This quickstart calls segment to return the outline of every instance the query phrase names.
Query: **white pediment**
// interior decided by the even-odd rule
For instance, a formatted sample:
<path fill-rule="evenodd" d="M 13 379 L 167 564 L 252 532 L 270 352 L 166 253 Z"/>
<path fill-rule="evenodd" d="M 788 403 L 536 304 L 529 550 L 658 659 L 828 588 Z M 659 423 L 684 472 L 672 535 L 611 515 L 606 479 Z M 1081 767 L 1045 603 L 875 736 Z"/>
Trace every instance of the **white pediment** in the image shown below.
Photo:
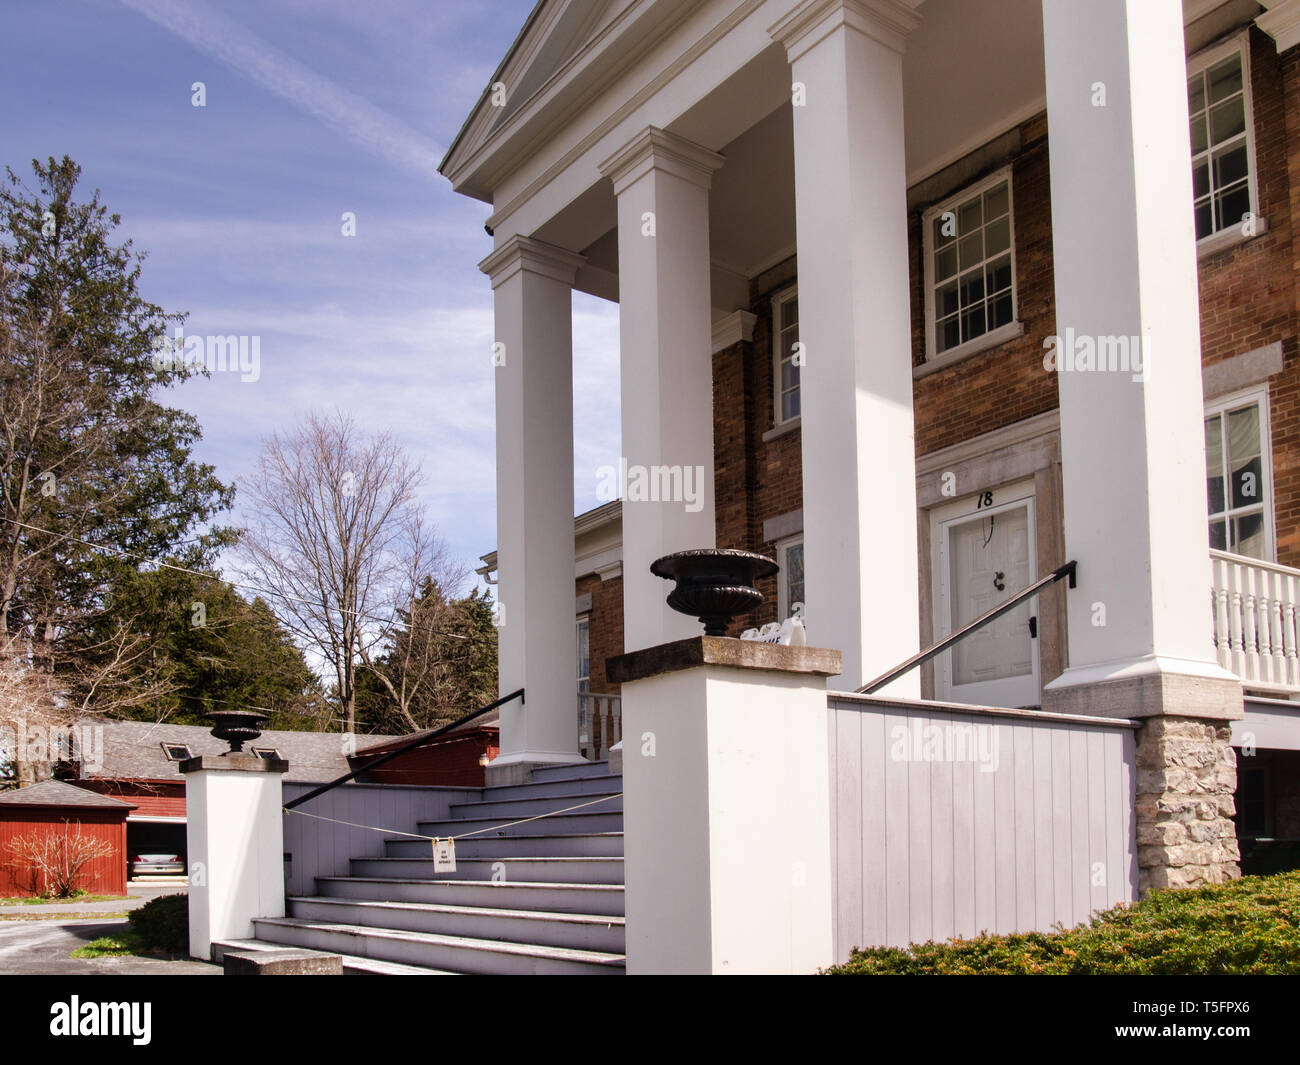
<path fill-rule="evenodd" d="M 635 0 L 540 0 L 520 37 L 515 43 L 464 127 L 453 150 L 455 154 L 471 154 L 526 103 L 564 71 L 589 48 L 596 46 L 604 31 L 629 7 L 633 6 Z M 493 90 L 497 85 L 504 91 L 504 104 L 500 93 Z"/>

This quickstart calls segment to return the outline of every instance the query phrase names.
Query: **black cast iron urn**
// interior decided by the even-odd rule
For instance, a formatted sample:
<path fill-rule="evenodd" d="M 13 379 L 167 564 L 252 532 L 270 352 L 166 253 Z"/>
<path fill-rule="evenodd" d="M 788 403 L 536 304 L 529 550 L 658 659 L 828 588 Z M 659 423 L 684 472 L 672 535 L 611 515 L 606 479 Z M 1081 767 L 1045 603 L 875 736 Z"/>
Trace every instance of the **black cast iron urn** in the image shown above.
<path fill-rule="evenodd" d="M 704 624 L 706 636 L 725 636 L 730 618 L 751 611 L 763 602 L 764 596 L 754 585 L 756 580 L 777 574 L 779 567 L 774 561 L 760 554 L 737 549 L 697 549 L 674 553 L 658 559 L 650 566 L 652 574 L 677 583 L 667 598 L 668 605 L 676 611 L 697 617 Z"/>
<path fill-rule="evenodd" d="M 238 710 L 220 710 L 204 713 L 204 717 L 214 722 L 214 727 L 210 730 L 212 735 L 229 743 L 230 751 L 225 753 L 242 753 L 243 743 L 257 739 L 261 734 L 261 723 L 267 719 L 267 715 L 252 711 Z"/>

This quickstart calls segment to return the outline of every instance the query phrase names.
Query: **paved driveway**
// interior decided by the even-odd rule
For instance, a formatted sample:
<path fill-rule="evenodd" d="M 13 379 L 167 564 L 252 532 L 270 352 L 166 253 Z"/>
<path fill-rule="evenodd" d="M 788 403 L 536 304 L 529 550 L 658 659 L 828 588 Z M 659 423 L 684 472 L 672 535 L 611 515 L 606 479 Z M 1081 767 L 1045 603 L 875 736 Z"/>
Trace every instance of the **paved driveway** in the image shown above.
<path fill-rule="evenodd" d="M 0 975 L 87 975 L 94 974 L 221 975 L 221 966 L 190 960 L 177 961 L 131 956 L 88 959 L 75 959 L 68 957 L 72 951 L 95 939 L 121 932 L 129 926 L 126 919 L 48 920 L 9 920 L 0 922 Z"/>

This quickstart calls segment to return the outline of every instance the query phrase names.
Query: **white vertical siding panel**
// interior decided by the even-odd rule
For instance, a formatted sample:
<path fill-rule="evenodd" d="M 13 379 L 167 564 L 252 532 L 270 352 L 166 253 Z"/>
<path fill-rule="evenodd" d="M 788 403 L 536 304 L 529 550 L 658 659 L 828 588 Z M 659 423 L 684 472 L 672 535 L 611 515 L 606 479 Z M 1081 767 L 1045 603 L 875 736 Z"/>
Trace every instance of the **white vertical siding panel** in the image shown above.
<path fill-rule="evenodd" d="M 885 859 L 887 848 L 887 781 L 883 769 L 890 756 L 889 738 L 884 715 L 857 715 L 861 721 L 860 763 L 864 772 L 862 803 L 862 833 L 858 860 L 862 879 L 862 909 L 861 942 L 881 943 L 886 941 L 886 895 L 888 890 Z"/>
<path fill-rule="evenodd" d="M 932 915 L 929 938 L 945 940 L 957 935 L 955 921 L 955 900 L 954 849 L 956 828 L 954 818 L 954 767 L 948 760 L 921 761 L 920 766 L 930 779 L 929 796 L 931 812 L 930 854 L 931 874 L 930 902 Z M 953 721 L 951 715 L 935 714 L 929 725 L 941 730 L 941 734 L 946 740 Z M 940 759 L 944 759 L 947 753 L 940 749 Z"/>
<path fill-rule="evenodd" d="M 992 865 L 995 889 L 994 917 L 988 926 L 991 932 L 1008 933 L 1017 927 L 1017 882 L 1021 875 L 1020 868 L 1022 845 L 1018 831 L 1017 782 L 1022 771 L 1017 749 L 1017 737 L 1019 730 L 1012 726 L 999 725 L 999 766 L 996 772 L 987 775 L 993 790 L 992 826 L 992 851 L 988 858 Z"/>
<path fill-rule="evenodd" d="M 1040 799 L 1037 786 L 1036 769 L 1035 732 L 1018 724 L 1015 728 L 1016 774 L 1016 869 L 1017 877 L 1016 928 L 1035 928 L 1038 917 L 1037 889 L 1040 859 L 1038 842 Z"/>
<path fill-rule="evenodd" d="M 904 708 L 846 701 L 835 705 L 830 723 L 836 954 L 842 959 L 854 945 L 895 945 L 996 931 L 1044 929 L 1085 920 L 1093 912 L 1135 895 L 1136 857 L 1133 848 L 1133 737 L 1130 728 L 955 712 L 924 706 Z M 997 729 L 997 769 L 984 773 L 976 757 L 956 762 L 915 757 L 912 727 L 971 725 Z M 1106 885 L 1093 884 L 1093 863 L 1105 863 Z"/>
<path fill-rule="evenodd" d="M 959 761 L 950 765 L 952 802 L 951 813 L 952 837 L 951 854 L 954 934 L 965 937 L 977 934 L 980 930 L 976 918 L 976 897 L 977 885 L 975 851 L 976 840 L 974 776 L 979 772 L 973 761 Z"/>
<path fill-rule="evenodd" d="M 1081 729 L 1061 730 L 1069 739 L 1071 774 L 1070 778 L 1071 846 L 1070 862 L 1071 874 L 1071 918 L 1063 922 L 1072 925 L 1087 920 L 1090 911 L 1089 870 L 1091 849 L 1090 826 L 1091 812 L 1090 791 L 1094 785 L 1089 773 L 1088 752 L 1088 733 Z"/>
<path fill-rule="evenodd" d="M 933 872 L 932 855 L 933 818 L 930 797 L 930 776 L 927 763 L 917 760 L 907 762 L 909 818 L 908 831 L 910 874 L 908 889 L 910 911 L 909 940 L 921 943 L 932 937 L 934 914 L 932 895 Z M 933 722 L 933 713 L 926 712 L 917 714 L 923 730 Z"/>
<path fill-rule="evenodd" d="M 911 922 L 910 867 L 911 813 L 909 798 L 909 761 L 892 757 L 893 737 L 897 728 L 907 729 L 908 718 L 883 713 L 887 755 L 884 764 L 885 792 L 886 842 L 884 859 L 886 874 L 885 920 L 888 944 L 909 943 Z"/>
<path fill-rule="evenodd" d="M 1111 833 L 1109 829 L 1110 809 L 1114 804 L 1111 795 L 1112 788 L 1118 785 L 1118 772 L 1112 777 L 1107 761 L 1110 755 L 1122 755 L 1122 750 L 1112 752 L 1108 747 L 1109 734 L 1094 729 L 1086 735 L 1089 788 L 1088 881 L 1087 900 L 1089 915 L 1109 906 L 1108 884 L 1118 872 L 1110 869 L 1109 841 Z M 1101 879 L 1100 884 L 1096 874 L 1099 870 Z"/>
<path fill-rule="evenodd" d="M 862 838 L 864 764 L 861 757 L 862 715 L 841 715 L 837 728 L 837 750 L 841 769 L 834 789 L 839 807 L 836 830 L 837 860 L 844 875 L 848 878 L 841 895 L 836 901 L 835 909 L 845 928 L 845 933 L 855 944 L 863 942 L 863 927 L 864 901 L 862 876 L 864 844 Z"/>
<path fill-rule="evenodd" d="M 1072 913 L 1071 872 L 1072 828 L 1070 747 L 1068 731 L 1054 726 L 1050 732 L 1051 737 L 1052 845 L 1053 880 L 1053 919 L 1060 920 Z"/>

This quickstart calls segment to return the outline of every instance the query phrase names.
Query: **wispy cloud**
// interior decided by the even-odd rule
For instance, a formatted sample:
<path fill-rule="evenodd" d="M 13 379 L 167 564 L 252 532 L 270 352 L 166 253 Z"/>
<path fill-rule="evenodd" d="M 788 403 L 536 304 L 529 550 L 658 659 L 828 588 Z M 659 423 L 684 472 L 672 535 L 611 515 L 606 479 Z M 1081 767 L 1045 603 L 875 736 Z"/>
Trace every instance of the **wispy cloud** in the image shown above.
<path fill-rule="evenodd" d="M 444 152 L 438 144 L 375 105 L 319 74 L 243 26 L 196 0 L 121 0 L 125 4 L 203 52 L 224 63 L 369 150 L 395 164 L 431 178 Z"/>

